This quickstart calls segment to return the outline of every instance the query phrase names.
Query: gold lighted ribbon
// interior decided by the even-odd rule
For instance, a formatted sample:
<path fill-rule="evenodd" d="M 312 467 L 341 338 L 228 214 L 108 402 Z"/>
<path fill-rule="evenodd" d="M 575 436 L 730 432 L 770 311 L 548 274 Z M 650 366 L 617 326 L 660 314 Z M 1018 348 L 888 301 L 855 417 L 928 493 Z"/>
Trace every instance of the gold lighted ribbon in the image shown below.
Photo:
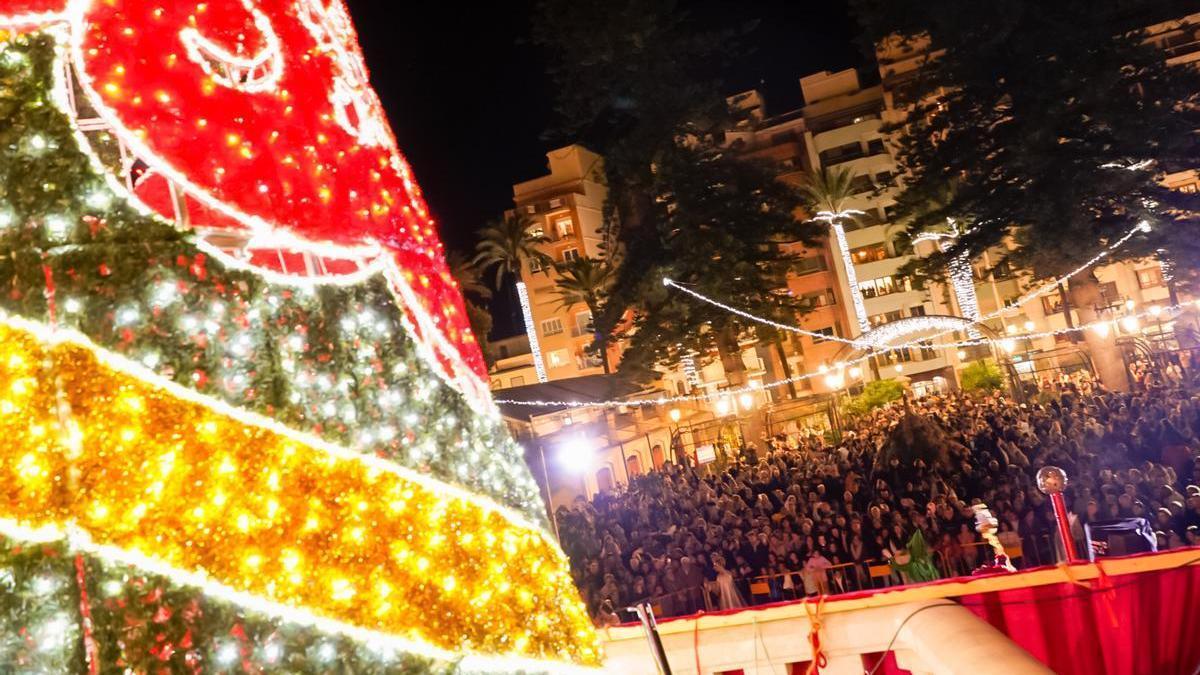
<path fill-rule="evenodd" d="M 127 552 L 188 575 L 201 574 L 222 588 L 443 653 L 483 655 L 591 666 L 600 662 L 594 631 L 567 571 L 565 558 L 543 531 L 486 500 L 380 462 L 366 460 L 229 409 L 156 378 L 81 340 L 62 341 L 41 326 L 6 320 L 0 326 L 0 518 L 28 528 L 77 528 L 98 546 Z"/>

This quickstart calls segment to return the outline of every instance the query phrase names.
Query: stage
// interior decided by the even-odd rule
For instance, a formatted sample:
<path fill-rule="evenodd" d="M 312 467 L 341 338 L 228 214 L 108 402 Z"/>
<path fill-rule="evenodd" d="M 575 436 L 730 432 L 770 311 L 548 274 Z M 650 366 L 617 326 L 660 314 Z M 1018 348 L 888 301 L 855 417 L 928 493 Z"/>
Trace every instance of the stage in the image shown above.
<path fill-rule="evenodd" d="M 835 596 L 822 601 L 812 599 L 669 619 L 658 624 L 673 675 L 779 675 L 805 672 L 812 660 L 811 625 L 820 623 L 819 646 L 825 662 L 821 673 L 985 673 L 1052 672 L 1061 675 L 1191 675 L 1200 662 L 1200 578 L 1200 547 L 1063 566 L 1038 568 L 1012 574 L 959 578 Z M 642 626 L 635 624 L 602 629 L 610 673 L 653 673 L 653 662 Z"/>

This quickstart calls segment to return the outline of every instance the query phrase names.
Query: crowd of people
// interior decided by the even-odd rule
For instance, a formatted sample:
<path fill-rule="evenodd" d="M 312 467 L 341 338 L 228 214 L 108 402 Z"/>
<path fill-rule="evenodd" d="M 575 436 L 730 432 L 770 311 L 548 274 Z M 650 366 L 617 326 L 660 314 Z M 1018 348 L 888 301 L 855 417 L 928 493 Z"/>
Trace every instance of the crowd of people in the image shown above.
<path fill-rule="evenodd" d="M 822 435 L 801 432 L 777 435 L 741 449 L 720 466 L 668 463 L 624 488 L 557 511 L 560 537 L 585 600 L 601 622 L 615 618 L 614 610 L 648 599 L 666 616 L 918 580 L 904 564 L 927 549 L 941 575 L 966 574 L 992 559 L 992 549 L 981 542 L 972 505 L 985 503 L 999 522 L 998 536 L 1019 568 L 1054 563 L 1062 559 L 1051 502 L 1036 486 L 1035 471 L 1046 464 L 1062 467 L 1070 478 L 1066 496 L 1078 549 L 1084 551 L 1084 523 L 1140 516 L 1149 522 L 1159 550 L 1200 544 L 1200 391 L 1177 381 L 1160 381 L 1137 393 L 1110 393 L 1088 383 L 1068 383 L 1025 404 L 998 393 L 983 398 L 950 393 L 890 404 L 871 412 L 835 442 Z M 883 453 L 906 415 L 924 417 L 957 452 L 931 463 Z"/>

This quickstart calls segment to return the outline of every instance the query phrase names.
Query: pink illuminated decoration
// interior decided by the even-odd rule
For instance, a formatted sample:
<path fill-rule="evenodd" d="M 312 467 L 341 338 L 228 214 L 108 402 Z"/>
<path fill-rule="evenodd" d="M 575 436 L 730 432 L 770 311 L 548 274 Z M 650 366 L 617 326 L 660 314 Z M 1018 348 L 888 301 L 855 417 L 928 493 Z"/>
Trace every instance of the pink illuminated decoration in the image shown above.
<path fill-rule="evenodd" d="M 235 255 L 248 263 L 291 275 L 316 276 L 354 273 L 384 255 L 394 261 L 389 278 L 406 304 L 407 322 L 441 369 L 452 379 L 486 382 L 486 367 L 469 327 L 461 295 L 448 271 L 433 220 L 371 86 L 353 26 L 342 0 L 140 0 L 0 0 L 0 27 L 32 28 L 61 22 L 69 25 L 69 52 L 76 77 L 89 105 L 145 169 L 133 192 L 140 200 L 163 216 L 201 230 L 213 242 L 243 241 Z"/>

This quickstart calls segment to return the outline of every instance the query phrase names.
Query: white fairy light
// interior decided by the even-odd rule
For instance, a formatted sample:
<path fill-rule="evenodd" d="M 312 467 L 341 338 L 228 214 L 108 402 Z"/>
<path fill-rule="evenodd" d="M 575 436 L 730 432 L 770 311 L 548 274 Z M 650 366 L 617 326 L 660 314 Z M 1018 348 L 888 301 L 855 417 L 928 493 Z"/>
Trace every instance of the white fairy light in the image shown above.
<path fill-rule="evenodd" d="M 970 253 L 963 251 L 952 257 L 947 266 L 950 280 L 959 309 L 963 317 L 975 323 L 981 322 L 981 312 L 975 285 Z M 929 232 L 923 233 L 914 238 L 914 243 L 925 241 L 933 241 L 944 254 L 950 247 L 950 243 L 965 234 L 953 219 L 946 218 L 950 228 L 950 232 Z M 975 325 L 967 328 L 968 336 L 974 340 L 983 336 Z"/>
<path fill-rule="evenodd" d="M 217 649 L 216 655 L 216 659 L 220 664 L 225 666 L 232 665 L 239 655 L 239 648 L 235 643 L 227 642 Z"/>
<path fill-rule="evenodd" d="M 78 313 L 82 308 L 82 302 L 76 298 L 67 298 L 62 304 L 63 309 L 68 313 L 73 314 Z"/>
<path fill-rule="evenodd" d="M 74 222 L 66 217 L 56 214 L 47 216 L 44 220 L 44 228 L 48 236 L 55 241 L 65 241 L 70 235 L 74 227 Z"/>
<path fill-rule="evenodd" d="M 35 632 L 39 647 L 53 649 L 61 648 L 66 640 L 67 634 L 71 626 L 71 621 L 65 613 L 58 613 L 36 628 Z"/>
<path fill-rule="evenodd" d="M 30 154 L 39 155 L 50 147 L 50 142 L 42 134 L 34 134 L 28 137 L 26 144 Z"/>
<path fill-rule="evenodd" d="M 0 230 L 6 229 L 16 223 L 16 216 L 12 211 L 5 208 L 0 208 Z"/>
<path fill-rule="evenodd" d="M 864 214 L 865 212 L 853 209 L 838 212 L 820 211 L 813 220 L 817 220 L 827 222 L 834 234 L 840 256 L 843 262 L 856 319 L 861 333 L 866 333 L 871 330 L 857 277 L 843 225 L 841 221 L 845 219 Z"/>
<path fill-rule="evenodd" d="M 58 585 L 54 578 L 47 576 L 38 576 L 33 583 L 33 589 L 36 594 L 43 597 L 52 593 L 56 590 Z"/>
<path fill-rule="evenodd" d="M 136 323 L 140 317 L 140 314 L 136 308 L 132 307 L 124 307 L 117 311 L 115 318 L 115 322 L 117 326 L 127 326 Z"/>
<path fill-rule="evenodd" d="M 538 338 L 532 314 L 530 302 L 526 286 L 523 281 L 518 280 L 516 286 L 526 332 L 529 342 L 536 373 L 539 383 L 546 383 L 548 379 Z"/>
<path fill-rule="evenodd" d="M 90 191 L 85 198 L 85 202 L 90 208 L 99 210 L 108 208 L 112 202 L 112 196 L 106 189 L 98 188 Z"/>

